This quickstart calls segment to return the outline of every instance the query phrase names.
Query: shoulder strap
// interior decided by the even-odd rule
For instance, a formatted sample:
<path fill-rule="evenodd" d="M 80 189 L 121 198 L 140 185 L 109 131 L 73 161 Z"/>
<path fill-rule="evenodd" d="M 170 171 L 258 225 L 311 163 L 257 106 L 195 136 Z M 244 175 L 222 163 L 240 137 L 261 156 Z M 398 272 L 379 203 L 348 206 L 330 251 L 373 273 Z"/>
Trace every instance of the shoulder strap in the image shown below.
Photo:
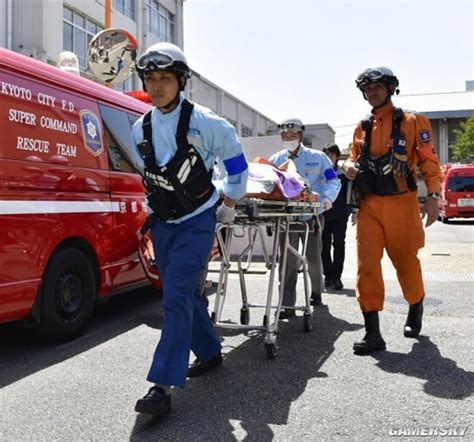
<path fill-rule="evenodd" d="M 194 104 L 190 102 L 186 99 L 184 99 L 181 106 L 181 110 L 177 128 L 176 137 L 176 141 L 178 149 L 188 149 L 189 144 L 187 140 L 187 133 L 189 128 L 189 124 L 191 115 L 194 108 Z"/>
<path fill-rule="evenodd" d="M 368 116 L 360 122 L 363 130 L 365 133 L 365 137 L 364 144 L 362 150 L 362 155 L 365 156 L 369 156 L 370 154 L 370 147 L 371 135 L 373 119 L 373 116 Z"/>
<path fill-rule="evenodd" d="M 152 112 L 151 110 L 145 114 L 142 125 L 144 139 L 147 140 L 150 144 L 150 146 L 153 146 L 152 139 L 152 135 L 151 116 Z"/>
<path fill-rule="evenodd" d="M 391 137 L 393 140 L 396 139 L 400 139 L 401 137 L 401 123 L 403 119 L 404 113 L 402 109 L 397 107 L 394 107 L 392 111 L 392 126 Z"/>
<path fill-rule="evenodd" d="M 142 127 L 144 140 L 143 142 L 139 143 L 138 148 L 144 160 L 145 166 L 148 168 L 155 166 L 155 154 L 152 139 L 152 133 L 151 116 L 152 110 L 146 113 L 143 119 Z"/>

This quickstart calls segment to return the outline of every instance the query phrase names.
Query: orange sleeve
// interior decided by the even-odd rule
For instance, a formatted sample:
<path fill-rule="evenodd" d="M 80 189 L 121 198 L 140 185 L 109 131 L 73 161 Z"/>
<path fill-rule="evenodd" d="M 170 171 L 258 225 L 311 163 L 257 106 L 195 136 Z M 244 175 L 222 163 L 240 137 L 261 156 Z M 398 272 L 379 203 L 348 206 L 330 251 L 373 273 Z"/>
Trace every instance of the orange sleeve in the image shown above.
<path fill-rule="evenodd" d="M 415 148 L 418 159 L 418 166 L 427 187 L 428 193 L 440 193 L 440 187 L 441 173 L 439 161 L 433 145 L 432 134 L 432 130 L 430 122 L 425 116 L 416 113 L 415 120 Z"/>
<path fill-rule="evenodd" d="M 351 161 L 356 162 L 358 159 L 361 153 L 362 147 L 364 140 L 363 131 L 360 123 L 355 130 L 353 137 L 353 142 L 350 150 L 348 159 Z"/>

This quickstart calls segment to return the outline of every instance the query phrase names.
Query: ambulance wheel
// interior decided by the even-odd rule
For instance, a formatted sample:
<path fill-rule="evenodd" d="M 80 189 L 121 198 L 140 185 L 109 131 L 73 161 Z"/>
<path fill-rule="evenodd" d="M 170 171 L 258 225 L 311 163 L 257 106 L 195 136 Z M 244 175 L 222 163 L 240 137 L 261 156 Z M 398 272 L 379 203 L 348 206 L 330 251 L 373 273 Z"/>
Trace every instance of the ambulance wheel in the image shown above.
<path fill-rule="evenodd" d="M 448 224 L 449 222 L 449 218 L 445 217 L 446 216 L 441 216 L 441 222 L 444 224 Z"/>
<path fill-rule="evenodd" d="M 86 323 L 92 314 L 96 298 L 97 286 L 96 281 L 92 267 L 86 256 L 80 250 L 69 248 L 57 251 L 51 258 L 43 275 L 41 291 L 41 310 L 40 329 L 43 334 L 50 338 L 61 340 L 68 340 L 77 337 L 85 327 Z"/>
<path fill-rule="evenodd" d="M 303 318 L 303 330 L 306 332 L 308 332 L 312 330 L 312 317 L 311 313 L 304 313 Z"/>
<path fill-rule="evenodd" d="M 241 308 L 240 315 L 240 323 L 243 325 L 248 325 L 249 323 L 250 316 L 249 309 L 247 308 Z"/>
<path fill-rule="evenodd" d="M 277 349 L 275 344 L 267 343 L 265 345 L 266 354 L 269 359 L 273 359 L 275 358 L 277 353 Z"/>

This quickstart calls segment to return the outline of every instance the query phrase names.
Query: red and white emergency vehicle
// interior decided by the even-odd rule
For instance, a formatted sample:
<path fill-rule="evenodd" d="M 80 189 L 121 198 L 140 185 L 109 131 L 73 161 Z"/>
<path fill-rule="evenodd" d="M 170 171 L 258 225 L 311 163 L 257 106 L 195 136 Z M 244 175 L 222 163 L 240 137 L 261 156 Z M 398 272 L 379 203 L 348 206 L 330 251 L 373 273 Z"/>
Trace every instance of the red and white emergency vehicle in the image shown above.
<path fill-rule="evenodd" d="M 76 336 L 84 327 L 98 299 L 150 283 L 137 255 L 138 242 L 137 233 L 147 217 L 147 207 L 141 177 L 133 171 L 121 147 L 132 143 L 131 126 L 138 117 L 149 109 L 148 105 L 136 99 L 68 72 L 10 51 L 0 48 L 0 322 L 32 318 L 46 335 L 66 339 Z"/>
<path fill-rule="evenodd" d="M 441 194 L 439 204 L 439 217 L 443 223 L 447 223 L 452 218 L 474 218 L 474 164 L 445 164 L 442 169 Z"/>

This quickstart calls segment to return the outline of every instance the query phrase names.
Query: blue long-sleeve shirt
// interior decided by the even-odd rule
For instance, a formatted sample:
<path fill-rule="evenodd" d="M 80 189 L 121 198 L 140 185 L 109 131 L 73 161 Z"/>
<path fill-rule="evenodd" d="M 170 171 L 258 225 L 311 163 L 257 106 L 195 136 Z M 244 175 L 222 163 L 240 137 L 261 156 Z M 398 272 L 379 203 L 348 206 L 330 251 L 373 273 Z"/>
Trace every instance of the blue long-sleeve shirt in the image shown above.
<path fill-rule="evenodd" d="M 312 192 L 317 194 L 319 202 L 327 201 L 334 202 L 340 190 L 341 186 L 340 182 L 333 168 L 332 162 L 323 152 L 308 148 L 301 143 L 296 156 L 291 156 L 299 174 L 305 179 Z M 290 158 L 289 152 L 285 149 L 271 156 L 269 161 L 278 166 L 282 164 Z"/>
<path fill-rule="evenodd" d="M 193 145 L 201 156 L 208 171 L 212 169 L 217 159 L 221 160 L 227 169 L 227 173 L 223 181 L 223 187 L 218 190 L 231 199 L 239 199 L 245 195 L 248 176 L 248 168 L 242 148 L 234 127 L 209 109 L 194 103 L 194 108 L 190 118 L 188 133 L 188 142 Z M 177 150 L 175 138 L 183 97 L 181 97 L 179 105 L 172 112 L 164 114 L 157 108 L 153 106 L 151 118 L 153 144 L 157 166 L 166 165 L 173 157 Z M 144 162 L 136 146 L 143 140 L 143 116 L 135 122 L 132 131 L 132 135 L 136 151 L 130 155 L 136 169 L 142 173 L 144 169 Z M 208 201 L 191 213 L 171 222 L 181 222 L 198 214 L 214 205 L 220 196 L 217 189 Z M 235 163 L 240 172 L 236 172 Z"/>

